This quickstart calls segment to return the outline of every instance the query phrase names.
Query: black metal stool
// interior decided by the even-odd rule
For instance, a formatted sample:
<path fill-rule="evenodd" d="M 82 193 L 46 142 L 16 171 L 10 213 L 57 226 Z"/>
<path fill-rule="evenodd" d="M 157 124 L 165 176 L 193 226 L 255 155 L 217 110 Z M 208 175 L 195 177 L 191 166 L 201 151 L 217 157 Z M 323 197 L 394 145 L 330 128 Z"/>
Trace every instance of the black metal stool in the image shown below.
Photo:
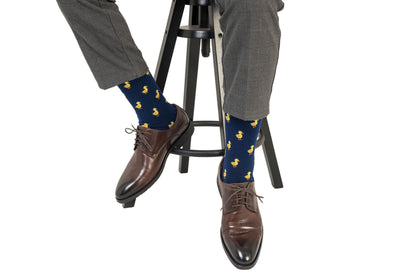
<path fill-rule="evenodd" d="M 220 75 L 221 65 L 217 53 L 218 40 L 221 40 L 223 34 L 219 31 L 214 19 L 214 12 L 215 0 L 173 0 L 162 45 L 156 70 L 154 75 L 157 83 L 163 92 L 166 81 L 175 45 L 177 37 L 181 37 L 188 38 L 187 50 L 186 71 L 185 87 L 183 108 L 187 113 L 192 121 L 193 120 L 200 48 L 203 57 L 209 57 L 210 53 L 210 42 L 212 42 L 217 99 L 219 121 L 193 121 L 195 127 L 202 126 L 218 126 L 220 129 L 221 143 L 222 149 L 216 150 L 190 150 L 191 141 L 187 142 L 183 147 L 174 149 L 171 153 L 181 155 L 179 169 L 180 173 L 187 173 L 189 164 L 189 156 L 204 157 L 223 156 L 225 153 L 225 140 L 221 85 Z M 267 117 L 263 119 L 259 137 L 257 141 L 256 148 L 262 145 L 269 173 L 273 187 L 278 188 L 282 188 L 283 186 L 277 161 L 267 119 Z M 184 12 L 185 5 L 190 5 L 189 14 L 189 26 L 179 26 Z"/>

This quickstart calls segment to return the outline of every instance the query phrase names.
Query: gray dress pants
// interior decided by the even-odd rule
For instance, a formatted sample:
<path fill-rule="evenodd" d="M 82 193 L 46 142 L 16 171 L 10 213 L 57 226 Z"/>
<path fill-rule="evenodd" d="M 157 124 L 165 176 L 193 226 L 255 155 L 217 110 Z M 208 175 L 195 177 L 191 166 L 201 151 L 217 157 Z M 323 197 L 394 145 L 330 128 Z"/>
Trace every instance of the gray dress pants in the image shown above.
<path fill-rule="evenodd" d="M 254 120 L 263 118 L 269 114 L 269 103 L 279 55 L 280 37 L 279 19 L 277 12 L 283 8 L 283 0 L 215 0 L 220 10 L 220 23 L 223 33 L 223 55 L 222 59 L 224 74 L 224 112 L 244 120 Z M 120 12 L 114 0 L 57 0 L 60 8 L 68 22 L 77 40 L 87 62 L 100 88 L 106 89 L 139 77 L 146 73 L 148 67 L 140 51 L 133 40 L 127 24 Z"/>

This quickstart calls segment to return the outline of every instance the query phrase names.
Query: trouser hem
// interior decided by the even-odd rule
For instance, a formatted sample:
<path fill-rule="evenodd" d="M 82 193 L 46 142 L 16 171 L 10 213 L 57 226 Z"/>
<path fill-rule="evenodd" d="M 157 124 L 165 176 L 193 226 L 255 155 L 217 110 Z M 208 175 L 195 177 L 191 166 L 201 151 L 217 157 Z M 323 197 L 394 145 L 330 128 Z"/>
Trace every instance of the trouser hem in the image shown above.
<path fill-rule="evenodd" d="M 146 74 L 149 69 L 147 68 L 143 71 L 139 71 L 136 73 L 124 76 L 120 78 L 121 77 L 116 78 L 116 79 L 101 81 L 97 81 L 99 88 L 105 90 L 113 87 L 128 81 L 134 80 L 135 79 L 141 77 Z"/>

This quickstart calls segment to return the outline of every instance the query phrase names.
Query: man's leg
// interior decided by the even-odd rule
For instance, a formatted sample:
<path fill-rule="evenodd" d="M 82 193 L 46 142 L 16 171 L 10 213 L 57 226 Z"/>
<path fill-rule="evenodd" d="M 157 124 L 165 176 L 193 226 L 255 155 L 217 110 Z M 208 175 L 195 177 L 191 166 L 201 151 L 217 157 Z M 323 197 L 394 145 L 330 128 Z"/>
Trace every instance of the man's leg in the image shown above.
<path fill-rule="evenodd" d="M 72 29 L 81 49 L 100 88 L 105 89 L 118 85 L 137 113 L 139 120 L 139 127 L 126 131 L 136 132 L 135 151 L 120 179 L 116 189 L 116 199 L 127 207 L 133 206 L 136 198 L 150 187 L 159 177 L 163 169 L 166 159 L 174 145 L 183 144 L 191 135 L 193 130 L 188 117 L 184 111 L 176 105 L 168 103 L 149 71 L 140 51 L 135 44 L 131 36 L 129 29 L 114 0 L 57 0 L 58 4 Z"/>
<path fill-rule="evenodd" d="M 77 40 L 87 62 L 100 88 L 106 89 L 142 76 L 148 71 L 148 67 L 143 57 L 141 52 L 137 47 L 131 36 L 129 29 L 114 0 L 57 0 L 60 8 L 68 22 Z"/>
<path fill-rule="evenodd" d="M 261 218 L 257 203 L 257 196 L 255 191 L 253 174 L 254 164 L 254 150 L 262 121 L 269 113 L 269 105 L 272 87 L 274 80 L 279 53 L 280 39 L 279 21 L 277 12 L 283 8 L 283 2 L 279 0 L 216 0 L 220 8 L 220 23 L 223 34 L 223 54 L 222 59 L 224 79 L 224 98 L 226 153 L 220 164 L 217 179 L 223 201 L 223 215 L 221 229 L 221 238 L 227 254 L 233 264 L 239 268 L 252 268 L 256 262 L 262 242 L 263 230 Z"/>
<path fill-rule="evenodd" d="M 274 80 L 279 53 L 280 39 L 281 34 L 279 26 L 278 10 L 283 9 L 283 2 L 279 0 L 216 0 L 220 7 L 220 23 L 223 33 L 223 52 L 224 88 L 225 92 L 224 105 L 224 112 L 228 113 L 243 120 L 254 120 L 263 118 L 269 114 L 269 104 L 272 87 Z"/>

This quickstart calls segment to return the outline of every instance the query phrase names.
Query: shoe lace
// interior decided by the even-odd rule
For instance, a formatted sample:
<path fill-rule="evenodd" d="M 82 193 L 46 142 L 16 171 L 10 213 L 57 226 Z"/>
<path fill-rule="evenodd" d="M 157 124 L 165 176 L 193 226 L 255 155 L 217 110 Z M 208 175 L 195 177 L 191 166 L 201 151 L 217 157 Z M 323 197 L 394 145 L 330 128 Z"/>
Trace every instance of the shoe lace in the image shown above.
<path fill-rule="evenodd" d="M 135 151 L 137 147 L 140 147 L 140 149 L 144 150 L 145 146 L 149 151 L 152 151 L 152 148 L 148 142 L 146 136 L 144 135 L 149 134 L 151 133 L 135 128 L 132 124 L 132 128 L 125 128 L 125 132 L 129 134 L 131 134 L 134 132 L 136 132 L 135 144 L 134 145 L 134 149 Z"/>
<path fill-rule="evenodd" d="M 233 204 L 232 207 L 234 208 L 242 206 L 249 205 L 248 200 L 249 195 L 253 197 L 258 198 L 263 204 L 263 198 L 265 197 L 257 195 L 252 189 L 243 187 L 235 186 L 231 186 L 231 189 L 234 190 L 234 191 L 225 202 L 226 203 L 232 200 Z M 247 193 L 249 194 L 245 194 L 246 193 Z"/>

